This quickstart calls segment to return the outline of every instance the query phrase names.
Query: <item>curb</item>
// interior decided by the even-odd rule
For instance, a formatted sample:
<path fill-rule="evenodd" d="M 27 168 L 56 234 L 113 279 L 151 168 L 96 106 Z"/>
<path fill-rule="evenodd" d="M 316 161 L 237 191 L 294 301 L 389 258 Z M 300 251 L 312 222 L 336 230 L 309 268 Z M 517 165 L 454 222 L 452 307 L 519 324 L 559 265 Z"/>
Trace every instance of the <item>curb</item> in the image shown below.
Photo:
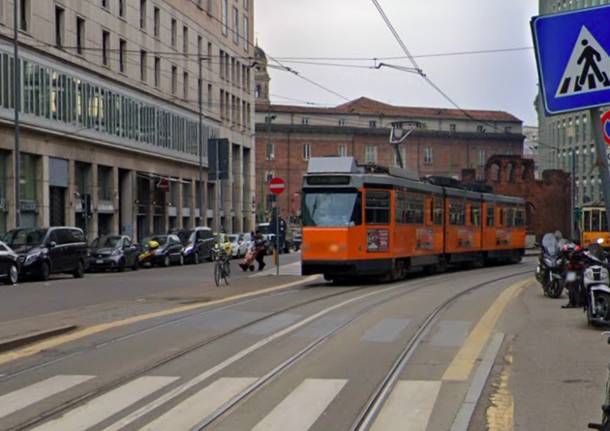
<path fill-rule="evenodd" d="M 22 336 L 6 339 L 0 341 L 0 353 L 5 352 L 39 341 L 59 335 L 61 335 L 72 331 L 76 329 L 77 325 L 66 325 L 64 326 L 58 327 L 46 330 L 39 331 Z"/>

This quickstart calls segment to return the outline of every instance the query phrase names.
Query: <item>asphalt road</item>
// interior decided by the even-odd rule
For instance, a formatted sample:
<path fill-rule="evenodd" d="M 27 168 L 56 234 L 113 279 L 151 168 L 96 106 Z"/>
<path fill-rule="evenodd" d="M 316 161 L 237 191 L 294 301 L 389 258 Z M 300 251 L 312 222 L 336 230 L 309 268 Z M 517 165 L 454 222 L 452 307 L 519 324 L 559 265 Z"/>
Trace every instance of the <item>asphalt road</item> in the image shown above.
<path fill-rule="evenodd" d="M 486 413 L 505 355 L 515 334 L 509 319 L 523 322 L 523 313 L 516 307 L 537 288 L 528 287 L 533 269 L 532 260 L 520 264 L 410 278 L 404 282 L 384 285 L 334 286 L 319 282 L 222 305 L 124 325 L 30 354 L 18 355 L 0 365 L 0 429 L 73 430 L 294 430 L 466 430 L 473 410 L 473 426 L 487 425 Z M 530 423 L 525 429 L 549 429 Z M 562 315 L 548 315 L 548 319 L 561 319 Z M 597 400 L 601 391 L 587 396 Z M 583 392 L 573 402 L 583 402 Z"/>

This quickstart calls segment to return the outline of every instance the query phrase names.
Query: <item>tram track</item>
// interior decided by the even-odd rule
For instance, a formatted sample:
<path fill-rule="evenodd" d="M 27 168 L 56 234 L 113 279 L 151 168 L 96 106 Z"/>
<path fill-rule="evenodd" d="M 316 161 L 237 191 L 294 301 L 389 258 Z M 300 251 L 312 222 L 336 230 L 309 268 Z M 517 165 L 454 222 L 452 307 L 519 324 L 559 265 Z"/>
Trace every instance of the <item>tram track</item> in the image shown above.
<path fill-rule="evenodd" d="M 356 297 L 332 306 L 298 322 L 300 327 L 338 308 L 371 296 L 385 293 L 402 288 L 408 289 L 390 295 L 366 306 L 353 317 L 312 342 L 280 364 L 210 416 L 196 429 L 201 430 L 206 428 L 246 398 L 250 396 L 317 348 L 375 308 L 395 299 L 412 293 L 426 287 L 431 287 L 436 284 L 441 284 L 454 277 L 453 273 L 400 282 Z M 357 286 L 352 288 L 314 298 L 285 307 L 212 337 L 190 345 L 134 372 L 123 375 L 106 384 L 45 411 L 30 419 L 7 429 L 13 431 L 28 429 L 70 410 L 77 406 L 112 390 L 134 379 L 151 372 L 165 365 L 247 328 L 284 313 L 315 303 L 371 288 L 371 286 Z M 209 310 L 201 311 L 131 333 L 70 354 L 65 356 L 3 377 L 3 380 L 43 367 L 52 365 L 62 360 L 110 345 L 119 341 L 161 328 L 168 325 L 178 324 L 207 312 L 239 306 L 252 300 L 248 300 Z M 524 271 L 487 281 L 464 291 L 446 301 L 440 308 L 435 309 L 433 317 L 428 317 L 409 344 L 414 349 L 440 313 L 460 297 L 477 289 L 502 280 L 530 273 L 532 271 Z M 267 340 L 265 345 L 285 334 L 279 331 Z M 310 285 L 289 290 L 312 289 Z M 126 424 L 121 424 L 121 427 L 108 429 L 119 429 Z"/>

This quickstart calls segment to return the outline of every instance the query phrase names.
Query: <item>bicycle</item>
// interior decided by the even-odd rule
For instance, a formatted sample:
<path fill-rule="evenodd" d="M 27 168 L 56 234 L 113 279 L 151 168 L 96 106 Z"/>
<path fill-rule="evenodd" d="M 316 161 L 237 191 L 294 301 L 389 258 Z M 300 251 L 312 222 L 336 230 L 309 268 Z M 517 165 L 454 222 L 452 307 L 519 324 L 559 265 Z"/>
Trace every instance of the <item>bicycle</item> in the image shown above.
<path fill-rule="evenodd" d="M 231 270 L 230 265 L 230 257 L 225 250 L 221 249 L 215 249 L 213 250 L 215 264 L 214 269 L 214 280 L 217 287 L 221 287 L 220 286 L 223 280 L 224 280 L 225 285 L 229 285 L 229 279 Z"/>

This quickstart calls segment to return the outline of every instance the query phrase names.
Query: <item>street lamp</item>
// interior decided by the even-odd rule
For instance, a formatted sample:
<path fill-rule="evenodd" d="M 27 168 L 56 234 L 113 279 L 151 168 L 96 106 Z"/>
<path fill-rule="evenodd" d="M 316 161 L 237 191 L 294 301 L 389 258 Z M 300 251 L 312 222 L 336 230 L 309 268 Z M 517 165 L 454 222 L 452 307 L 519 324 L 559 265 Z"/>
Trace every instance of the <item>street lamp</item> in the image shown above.
<path fill-rule="evenodd" d="M 20 122 L 19 113 L 21 104 L 19 58 L 19 43 L 18 39 L 19 31 L 19 18 L 20 0 L 14 0 L 13 14 L 14 36 L 13 40 L 14 50 L 13 81 L 14 107 L 14 181 L 15 220 L 16 226 L 18 229 L 21 225 L 20 208 L 21 210 L 20 201 Z"/>

